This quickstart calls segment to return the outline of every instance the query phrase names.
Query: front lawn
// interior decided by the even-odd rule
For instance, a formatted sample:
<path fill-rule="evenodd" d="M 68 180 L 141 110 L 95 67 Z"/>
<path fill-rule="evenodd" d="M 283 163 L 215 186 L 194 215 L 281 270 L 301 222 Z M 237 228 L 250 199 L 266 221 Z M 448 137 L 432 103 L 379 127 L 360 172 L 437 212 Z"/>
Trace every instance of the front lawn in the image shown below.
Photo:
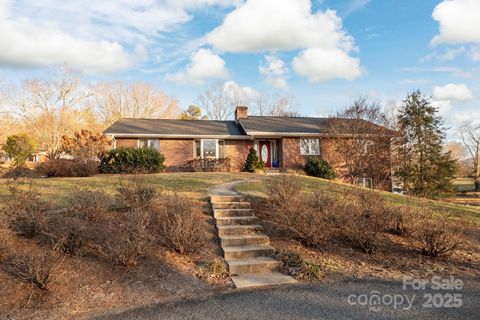
<path fill-rule="evenodd" d="M 427 207 L 438 210 L 456 219 L 464 221 L 470 224 L 480 225 L 480 207 L 458 205 L 450 203 L 394 194 L 387 192 L 381 192 L 382 196 L 393 205 L 407 205 L 417 207 Z M 322 189 L 330 193 L 338 195 L 347 194 L 353 189 L 358 187 L 347 184 L 316 178 L 305 176 L 299 176 L 303 187 L 303 191 Z M 265 181 L 249 181 L 237 186 L 236 190 L 241 193 L 252 196 L 262 197 L 266 197 L 266 186 Z"/>
<path fill-rule="evenodd" d="M 160 190 L 181 192 L 194 200 L 199 200 L 203 198 L 208 194 L 208 190 L 211 186 L 222 183 L 236 180 L 240 180 L 251 176 L 251 174 L 243 173 L 162 173 L 160 174 L 151 174 L 141 175 L 149 183 L 155 186 Z M 71 193 L 80 189 L 100 189 L 105 191 L 110 194 L 113 194 L 121 179 L 128 179 L 132 175 L 96 175 L 96 176 L 84 178 L 40 178 L 32 180 L 33 186 L 39 194 L 46 197 L 59 206 L 63 206 Z M 0 179 L 0 202 L 8 193 L 7 179 Z"/>

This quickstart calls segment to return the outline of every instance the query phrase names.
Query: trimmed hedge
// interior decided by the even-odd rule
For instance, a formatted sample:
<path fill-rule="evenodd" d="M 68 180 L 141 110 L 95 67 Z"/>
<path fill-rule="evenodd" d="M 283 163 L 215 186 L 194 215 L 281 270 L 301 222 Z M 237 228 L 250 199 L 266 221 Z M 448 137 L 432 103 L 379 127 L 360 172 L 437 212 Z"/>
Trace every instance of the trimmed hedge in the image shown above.
<path fill-rule="evenodd" d="M 164 163 L 165 157 L 157 150 L 153 148 L 133 148 L 121 147 L 116 149 L 111 150 L 103 155 L 99 167 L 99 171 L 102 173 L 118 174 L 127 173 L 158 173 L 165 169 Z"/>
<path fill-rule="evenodd" d="M 336 175 L 334 169 L 330 166 L 328 162 L 324 160 L 317 157 L 310 157 L 307 161 L 305 168 L 306 173 L 311 176 L 327 179 L 335 179 Z"/>

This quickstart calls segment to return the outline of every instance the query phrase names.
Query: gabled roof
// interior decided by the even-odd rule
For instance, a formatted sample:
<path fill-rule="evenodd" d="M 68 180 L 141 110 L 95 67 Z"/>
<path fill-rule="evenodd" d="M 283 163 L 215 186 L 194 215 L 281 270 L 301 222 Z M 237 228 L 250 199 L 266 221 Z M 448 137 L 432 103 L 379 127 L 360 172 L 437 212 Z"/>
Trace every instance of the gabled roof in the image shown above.
<path fill-rule="evenodd" d="M 241 137 L 246 135 L 241 128 L 235 121 L 198 120 L 159 119 L 141 119 L 125 118 L 117 121 L 104 131 L 105 134 L 111 134 L 117 136 L 138 136 L 142 135 L 159 136 L 183 136 L 187 137 L 202 136 L 220 136 L 224 137 L 235 136 Z"/>

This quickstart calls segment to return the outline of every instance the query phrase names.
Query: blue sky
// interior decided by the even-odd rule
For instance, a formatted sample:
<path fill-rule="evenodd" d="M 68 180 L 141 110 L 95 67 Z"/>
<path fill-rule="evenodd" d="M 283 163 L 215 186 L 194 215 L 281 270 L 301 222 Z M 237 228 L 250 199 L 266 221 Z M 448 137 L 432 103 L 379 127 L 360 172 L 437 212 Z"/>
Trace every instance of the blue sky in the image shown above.
<path fill-rule="evenodd" d="M 301 113 L 305 115 L 326 115 L 346 105 L 357 96 L 367 94 L 387 104 L 401 101 L 407 93 L 417 88 L 432 96 L 450 127 L 471 117 L 480 119 L 480 18 L 480 0 L 474 0 L 251 0 L 139 0 L 135 1 L 109 0 L 93 3 L 77 0 L 64 1 L 56 0 L 0 0 L 0 79 L 20 81 L 33 75 L 40 76 L 50 67 L 66 63 L 84 71 L 89 81 L 118 80 L 147 82 L 178 98 L 183 108 L 195 102 L 199 94 L 213 83 L 232 81 L 248 93 L 256 90 L 293 96 Z"/>

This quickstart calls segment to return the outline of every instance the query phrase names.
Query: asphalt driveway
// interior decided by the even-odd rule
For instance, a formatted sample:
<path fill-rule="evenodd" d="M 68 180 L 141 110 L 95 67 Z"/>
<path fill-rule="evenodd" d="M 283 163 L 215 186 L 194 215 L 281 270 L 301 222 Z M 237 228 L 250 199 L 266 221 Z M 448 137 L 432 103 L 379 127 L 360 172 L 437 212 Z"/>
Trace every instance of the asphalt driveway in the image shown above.
<path fill-rule="evenodd" d="M 458 286 L 452 290 L 452 285 L 447 289 L 437 289 L 431 279 L 426 279 L 425 289 L 414 290 L 412 286 L 423 286 L 418 282 L 409 282 L 404 290 L 402 281 L 393 281 L 342 279 L 335 279 L 313 284 L 301 284 L 250 290 L 234 290 L 192 300 L 184 300 L 141 308 L 118 314 L 107 315 L 95 319 L 250 319 L 266 319 L 270 320 L 293 319 L 433 319 L 480 319 L 480 279 L 459 279 L 464 283 L 459 288 L 458 283 L 450 283 Z"/>

